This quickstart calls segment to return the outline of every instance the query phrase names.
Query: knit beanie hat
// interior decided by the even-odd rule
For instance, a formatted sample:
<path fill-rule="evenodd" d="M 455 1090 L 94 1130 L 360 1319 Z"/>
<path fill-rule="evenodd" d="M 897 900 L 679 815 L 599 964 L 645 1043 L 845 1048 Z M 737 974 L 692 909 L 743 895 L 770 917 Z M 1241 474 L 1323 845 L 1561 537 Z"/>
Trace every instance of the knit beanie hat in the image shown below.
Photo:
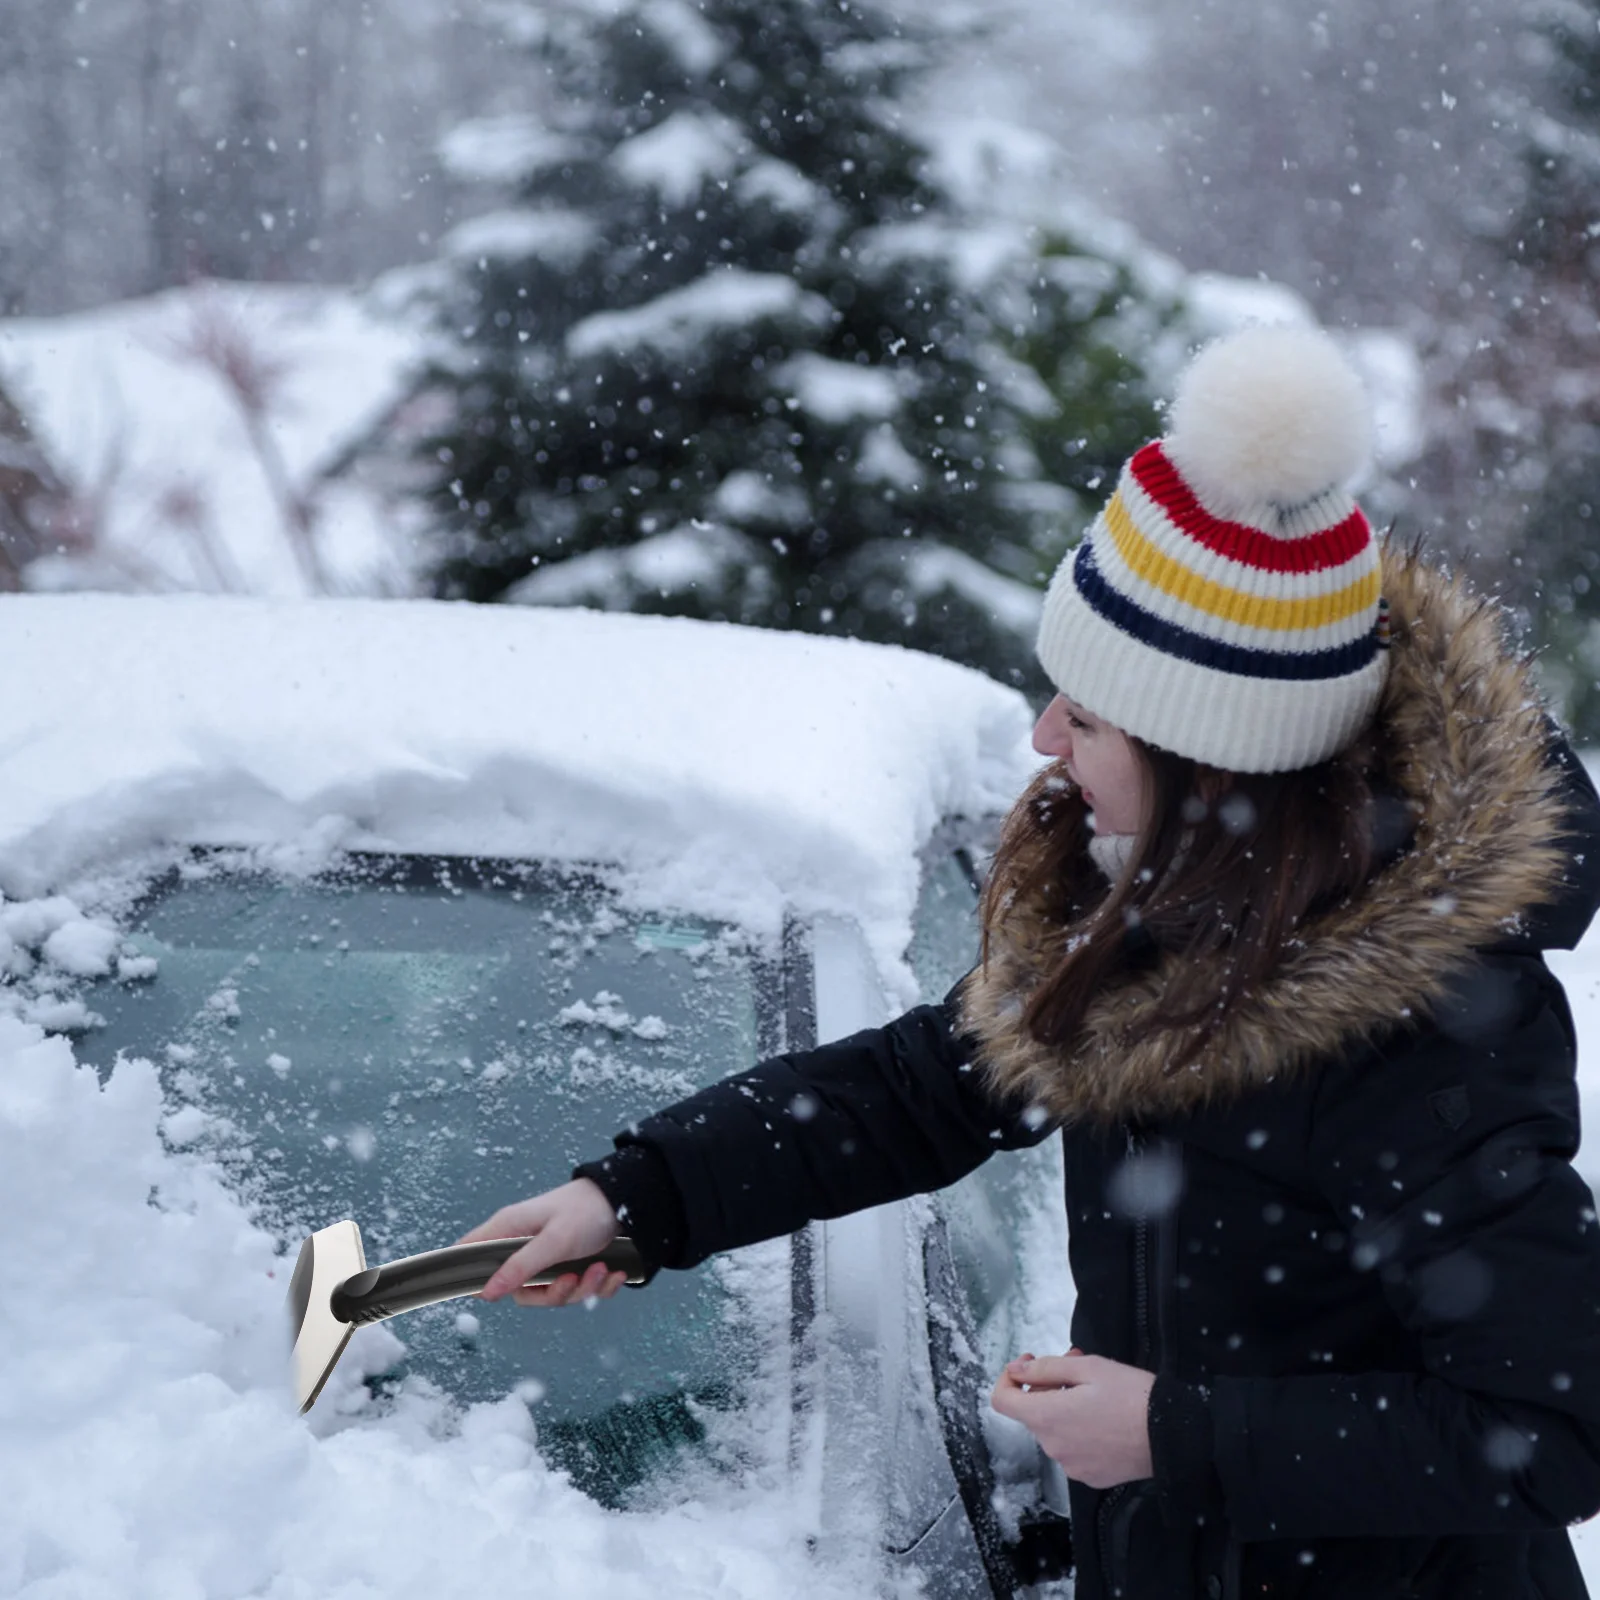
<path fill-rule="evenodd" d="M 1370 526 L 1345 487 L 1365 465 L 1370 447 L 1369 409 L 1359 380 L 1326 333 L 1306 327 L 1272 326 L 1248 329 L 1207 346 L 1180 379 L 1167 437 L 1144 446 L 1125 464 L 1116 491 L 1083 540 L 1062 562 L 1047 592 L 1037 643 L 1037 657 L 1058 689 L 1098 717 L 1150 744 L 1222 769 L 1256 772 L 1288 771 L 1326 760 L 1360 732 L 1374 711 L 1386 675 L 1386 617 L 1380 595 L 1380 557 Z"/>

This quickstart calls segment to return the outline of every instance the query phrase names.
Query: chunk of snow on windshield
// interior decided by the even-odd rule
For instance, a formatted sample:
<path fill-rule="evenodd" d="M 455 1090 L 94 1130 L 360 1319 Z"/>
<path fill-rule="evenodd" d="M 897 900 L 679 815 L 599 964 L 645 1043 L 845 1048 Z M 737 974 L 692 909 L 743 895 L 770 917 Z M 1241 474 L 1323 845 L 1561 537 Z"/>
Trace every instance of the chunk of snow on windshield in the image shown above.
<path fill-rule="evenodd" d="M 228 1021 L 237 1021 L 241 1015 L 237 988 L 230 984 L 225 984 L 209 995 L 204 1003 L 204 1010 L 208 1016 Z"/>
<path fill-rule="evenodd" d="M 822 297 L 804 289 L 786 274 L 758 273 L 733 267 L 716 270 L 686 286 L 630 309 L 597 313 L 576 323 L 567 333 L 567 352 L 580 359 L 607 352 L 622 354 L 644 346 L 669 357 L 684 357 L 697 350 L 704 340 L 719 331 L 770 319 L 780 319 L 819 329 L 830 320 L 830 307 Z"/>
<path fill-rule="evenodd" d="M 601 1026 L 616 1034 L 627 1032 L 645 1041 L 657 1041 L 667 1037 L 669 1030 L 662 1018 L 652 1015 L 635 1020 L 622 1003 L 620 996 L 609 991 L 599 991 L 592 1003 L 580 1000 L 558 1011 L 556 1021 L 567 1026 Z"/>
<path fill-rule="evenodd" d="M 654 189 L 669 205 L 682 206 L 692 199 L 706 182 L 722 178 L 733 171 L 746 144 L 736 123 L 709 112 L 684 111 L 674 113 L 656 126 L 619 144 L 609 157 L 612 164 L 625 180 L 637 186 Z"/>
<path fill-rule="evenodd" d="M 160 1126 L 163 1136 L 172 1147 L 180 1148 L 194 1143 L 214 1130 L 216 1119 L 198 1106 L 189 1105 L 181 1107 L 162 1117 Z"/>
<path fill-rule="evenodd" d="M 557 1021 L 565 1025 L 599 1025 L 619 1033 L 629 1026 L 631 1019 L 622 1007 L 618 996 L 608 991 L 600 991 L 596 996 L 593 1004 L 580 1000 L 560 1010 L 557 1014 Z"/>
<path fill-rule="evenodd" d="M 812 352 L 804 352 L 783 363 L 774 373 L 774 384 L 780 393 L 788 392 L 807 413 L 826 423 L 841 424 L 860 417 L 876 420 L 890 417 L 900 408 L 900 388 L 894 373 L 882 367 L 868 367 L 829 359 Z"/>
<path fill-rule="evenodd" d="M 531 116 L 514 113 L 468 120 L 450 129 L 439 142 L 439 155 L 445 167 L 453 176 L 471 181 L 505 185 L 524 179 L 543 169 L 569 161 L 580 153 L 583 146 L 571 137 L 550 130 Z"/>
<path fill-rule="evenodd" d="M 446 235 L 441 246 L 448 254 L 465 259 L 539 257 L 561 266 L 575 264 L 597 237 L 592 219 L 570 210 L 554 207 L 541 209 L 508 209 L 484 214 L 460 224 Z"/>
<path fill-rule="evenodd" d="M 108 973 L 121 939 L 116 929 L 103 923 L 79 918 L 63 924 L 45 939 L 42 948 L 43 957 L 53 965 L 78 977 L 95 977 Z"/>
<path fill-rule="evenodd" d="M 19 945 L 38 946 L 64 925 L 79 920 L 82 914 L 77 904 L 69 897 L 56 895 L 0 906 L 0 930 Z"/>
<path fill-rule="evenodd" d="M 22 1001 L 19 1014 L 23 1020 L 53 1032 L 70 1032 L 83 1030 L 100 1025 L 103 1019 L 79 999 L 60 999 L 45 995 L 34 999 Z"/>

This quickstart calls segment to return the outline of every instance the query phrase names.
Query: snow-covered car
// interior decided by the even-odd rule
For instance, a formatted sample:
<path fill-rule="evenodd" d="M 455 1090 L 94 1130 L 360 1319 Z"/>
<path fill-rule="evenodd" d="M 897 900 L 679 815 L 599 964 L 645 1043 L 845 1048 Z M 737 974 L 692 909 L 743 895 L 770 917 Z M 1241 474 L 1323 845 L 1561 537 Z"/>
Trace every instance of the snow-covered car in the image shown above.
<path fill-rule="evenodd" d="M 22 1371 L 91 1370 L 105 1359 L 92 1280 L 122 1259 L 144 1287 L 113 1324 L 136 1369 L 111 1432 L 156 1475 L 177 1455 L 226 1504 L 208 1519 L 207 1548 L 273 1549 L 261 1593 L 314 1593 L 333 1551 L 363 1573 L 382 1567 L 453 1494 L 471 1517 L 532 1474 L 592 1543 L 614 1593 L 655 1572 L 653 1592 L 1010 1594 L 1062 1565 L 1064 1496 L 1031 1439 L 987 1410 L 988 1384 L 1009 1354 L 1064 1345 L 1068 1307 L 1057 1159 L 1049 1147 L 1000 1159 L 945 1193 L 816 1226 L 583 1310 L 536 1313 L 457 1300 L 360 1333 L 314 1413 L 301 1423 L 288 1403 L 278 1303 L 299 1238 L 344 1216 L 358 1220 L 371 1263 L 447 1243 L 501 1204 L 556 1183 L 630 1118 L 776 1051 L 842 1035 L 944 991 L 974 959 L 977 858 L 1030 767 L 1021 697 L 974 673 L 900 650 L 661 619 L 411 603 L 39 596 L 0 599 L 0 663 L 25 690 L 0 715 L 0 1162 L 104 1236 L 60 1255 L 74 1216 L 41 1225 L 19 1264 L 61 1284 L 76 1316 L 20 1332 Z M 479 1592 L 483 1549 L 459 1533 L 373 1592 Z M 162 1539 L 130 1512 L 120 1519 L 133 1560 L 193 1576 L 195 1539 Z M 103 1556 L 79 1535 L 24 1519 L 23 1548 L 86 1575 Z M 335 1536 L 306 1531 L 305 1497 L 332 1472 L 362 1511 Z M 534 1526 L 505 1537 L 563 1593 L 551 1532 Z M 15 1109 L 72 1100 L 63 1153 L 42 1158 L 50 1119 Z M 161 1132 L 87 1134 L 136 1100 Z M 170 1352 L 171 1325 L 199 1316 L 190 1368 Z M 168 1402 L 203 1374 L 213 1381 L 191 1414 Z M 274 1487 L 231 1498 L 217 1485 L 266 1473 Z M 124 1201 L 142 1183 L 154 1218 L 129 1219 Z"/>

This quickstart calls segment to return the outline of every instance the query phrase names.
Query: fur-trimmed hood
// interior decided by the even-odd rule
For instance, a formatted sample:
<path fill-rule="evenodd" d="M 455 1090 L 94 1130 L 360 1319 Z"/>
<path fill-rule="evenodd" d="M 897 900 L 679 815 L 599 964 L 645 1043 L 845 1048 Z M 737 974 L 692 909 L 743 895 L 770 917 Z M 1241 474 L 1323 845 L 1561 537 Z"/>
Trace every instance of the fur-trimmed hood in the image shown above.
<path fill-rule="evenodd" d="M 991 939 L 987 962 L 967 979 L 962 994 L 963 1028 L 979 1040 L 978 1058 L 995 1089 L 1064 1121 L 1154 1120 L 1190 1112 L 1355 1048 L 1408 1017 L 1425 1018 L 1474 950 L 1524 929 L 1530 910 L 1572 898 L 1570 824 L 1561 770 L 1550 762 L 1550 729 L 1527 667 L 1505 647 L 1500 609 L 1411 554 L 1388 548 L 1382 573 L 1392 628 L 1390 671 L 1377 714 L 1390 755 L 1386 781 L 1416 817 L 1411 847 L 1379 871 L 1355 901 L 1304 926 L 1301 943 L 1267 982 L 1238 1002 L 1200 1051 L 1187 1061 L 1188 1035 L 1171 1029 L 1130 1044 L 1164 991 L 1170 958 L 1103 995 L 1090 1007 L 1080 1041 L 1070 1052 L 1039 1042 L 1021 1026 L 1025 999 L 1059 959 L 1069 931 L 1043 913 L 1041 900 L 1020 900 Z M 1592 894 L 1577 911 L 1584 923 L 1593 909 Z"/>

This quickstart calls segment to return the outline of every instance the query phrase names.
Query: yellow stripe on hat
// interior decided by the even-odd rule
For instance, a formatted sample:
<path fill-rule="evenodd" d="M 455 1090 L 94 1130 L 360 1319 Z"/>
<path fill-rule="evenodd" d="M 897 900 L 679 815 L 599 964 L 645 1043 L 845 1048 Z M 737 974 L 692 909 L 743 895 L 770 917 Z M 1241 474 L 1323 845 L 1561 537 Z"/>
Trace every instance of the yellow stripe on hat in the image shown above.
<path fill-rule="evenodd" d="M 1105 507 L 1104 518 L 1117 551 L 1130 570 L 1147 583 L 1181 603 L 1230 625 L 1281 631 L 1307 631 L 1347 620 L 1376 605 L 1380 591 L 1380 573 L 1375 560 L 1368 572 L 1341 589 L 1322 595 L 1282 598 L 1248 594 L 1203 577 L 1161 552 L 1135 525 L 1118 490 Z"/>

